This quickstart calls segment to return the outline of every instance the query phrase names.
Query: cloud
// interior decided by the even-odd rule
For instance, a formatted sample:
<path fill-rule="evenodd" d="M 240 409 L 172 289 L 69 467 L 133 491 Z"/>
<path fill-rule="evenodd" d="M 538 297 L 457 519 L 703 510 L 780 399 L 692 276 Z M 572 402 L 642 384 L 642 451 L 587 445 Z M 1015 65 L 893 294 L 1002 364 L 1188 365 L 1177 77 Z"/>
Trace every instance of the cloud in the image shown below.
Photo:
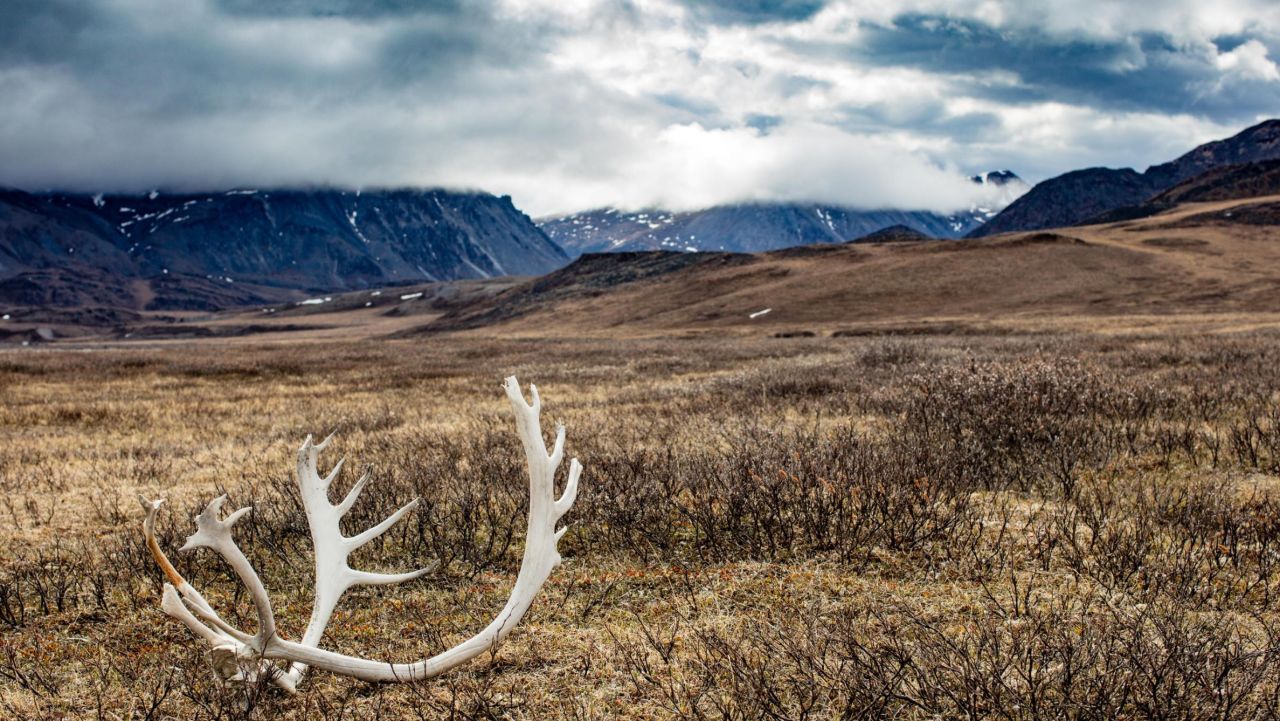
<path fill-rule="evenodd" d="M 1280 80 L 1280 70 L 1270 58 L 1268 48 L 1255 38 L 1241 44 L 1231 51 L 1220 54 L 1216 59 L 1216 66 L 1221 70 L 1234 73 L 1243 78 L 1271 82 Z"/>
<path fill-rule="evenodd" d="M 510 171 L 504 181 L 539 207 L 554 208 L 562 195 L 580 199 L 578 207 L 617 205 L 631 209 L 661 207 L 676 210 L 706 207 L 731 201 L 811 201 L 852 205 L 864 208 L 912 208 L 950 212 L 986 199 L 987 190 L 970 182 L 957 168 L 939 166 L 918 154 L 906 151 L 890 139 L 851 134 L 823 124 L 778 125 L 765 135 L 750 127 L 708 128 L 696 123 L 671 125 L 655 133 L 645 151 L 622 160 L 602 176 L 586 181 L 549 184 L 536 167 Z"/>
<path fill-rule="evenodd" d="M 1023 2 L 995 0 L 798 0 L 738 2 L 700 0 L 7 0 L 0 13 L 0 185 L 88 190 L 202 189 L 300 184 L 468 186 L 510 195 L 533 215 L 601 205 L 690 207 L 744 200 L 807 199 L 860 206 L 956 209 L 975 200 L 967 175 L 1006 166 L 1033 180 L 1087 164 L 1154 164 L 1273 112 L 1280 88 L 1276 57 L 1280 8 L 1248 0 L 1160 2 L 1157 13 L 1102 0 Z"/>
<path fill-rule="evenodd" d="M 1224 121 L 1250 118 L 1275 109 L 1276 89 L 1257 82 L 1277 79 L 1258 73 L 1222 73 L 1240 62 L 1257 71 L 1268 64 L 1265 45 L 1253 39 L 1232 53 L 1219 56 L 1213 44 L 1171 37 L 1148 31 L 1121 36 L 1053 35 L 1038 28 L 994 26 L 972 18 L 954 18 L 943 15 L 906 14 L 897 16 L 886 24 L 862 23 L 856 39 L 838 50 L 858 65 L 919 68 L 927 73 L 966 77 L 958 83 L 967 95 L 1014 103 L 1053 101 L 1123 112 L 1136 111 L 1197 114 Z M 1017 81 L 984 88 L 981 79 L 1002 72 Z M 1235 53 L 1249 53 L 1237 60 Z"/>

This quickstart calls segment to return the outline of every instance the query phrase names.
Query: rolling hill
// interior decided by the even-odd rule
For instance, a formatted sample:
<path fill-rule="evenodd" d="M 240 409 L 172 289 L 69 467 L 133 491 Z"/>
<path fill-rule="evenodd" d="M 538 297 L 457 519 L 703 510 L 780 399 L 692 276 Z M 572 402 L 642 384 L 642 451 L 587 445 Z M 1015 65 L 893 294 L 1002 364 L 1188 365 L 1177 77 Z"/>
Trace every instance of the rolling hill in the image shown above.
<path fill-rule="evenodd" d="M 627 334 L 722 332 L 784 333 L 799 329 L 821 333 L 903 332 L 921 324 L 979 328 L 1002 324 L 1022 327 L 1056 324 L 1066 316 L 1085 323 L 1091 319 L 1260 314 L 1280 323 L 1280 241 L 1275 225 L 1280 215 L 1280 195 L 1261 198 L 1189 204 L 1140 220 L 959 241 L 820 245 L 756 254 L 650 252 L 642 254 L 586 254 L 564 269 L 446 313 L 413 333 L 459 332 L 494 334 Z"/>

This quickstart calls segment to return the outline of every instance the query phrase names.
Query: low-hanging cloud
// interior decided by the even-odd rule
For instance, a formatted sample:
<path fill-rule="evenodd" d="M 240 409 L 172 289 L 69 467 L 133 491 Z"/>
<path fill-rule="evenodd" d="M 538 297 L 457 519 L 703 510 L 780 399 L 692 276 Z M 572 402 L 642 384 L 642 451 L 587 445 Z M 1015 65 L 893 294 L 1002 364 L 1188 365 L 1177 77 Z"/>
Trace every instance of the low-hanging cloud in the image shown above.
<path fill-rule="evenodd" d="M 466 187 L 510 195 L 534 216 L 598 206 L 691 208 L 740 201 L 808 200 L 856 206 L 954 210 L 988 198 L 966 175 L 1007 166 L 1033 180 L 1085 164 L 1150 164 L 1272 113 L 1280 92 L 1273 6 L 1241 0 L 1210 14 L 1200 2 L 1161 3 L 1162 14 L 1115 13 L 1095 0 L 1030 5 L 1000 1 L 787 2 L 460 0 L 9 0 L 0 14 L 0 185 L 97 191 L 186 190 L 295 185 Z"/>
<path fill-rule="evenodd" d="M 947 212 L 988 200 L 992 190 L 972 183 L 955 167 L 943 167 L 884 138 L 853 135 L 827 125 L 807 123 L 783 126 L 765 135 L 750 128 L 708 128 L 692 123 L 670 126 L 657 132 L 644 151 L 622 161 L 604 180 L 575 184 L 546 185 L 535 168 L 523 177 L 511 176 L 506 180 L 539 207 L 554 207 L 561 191 L 587 206 L 618 205 L 628 208 L 661 207 L 676 210 L 703 208 L 731 200 L 757 202 L 809 201 L 874 208 L 914 208 Z"/>

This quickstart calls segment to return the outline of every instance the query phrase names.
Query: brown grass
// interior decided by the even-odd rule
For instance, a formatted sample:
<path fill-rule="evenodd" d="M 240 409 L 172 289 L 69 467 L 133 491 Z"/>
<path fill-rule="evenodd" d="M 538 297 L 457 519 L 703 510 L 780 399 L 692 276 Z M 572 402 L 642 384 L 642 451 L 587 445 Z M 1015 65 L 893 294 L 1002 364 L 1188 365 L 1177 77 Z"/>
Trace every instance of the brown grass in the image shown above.
<path fill-rule="evenodd" d="M 1280 694 L 1280 347 L 1269 333 L 1121 336 L 1062 334 L 594 341 L 448 339 L 372 344 L 252 346 L 242 343 L 4 353 L 0 363 L 0 716 L 8 718 L 518 718 L 779 718 L 1276 718 Z M 310 611 L 309 543 L 290 474 L 294 450 L 307 433 L 340 432 L 327 460 L 349 459 L 341 493 L 366 465 L 374 479 L 350 523 L 367 524 L 416 495 L 423 508 L 358 559 L 369 569 L 406 569 L 441 560 L 439 573 L 403 587 L 355 592 L 345 599 L 325 641 L 330 648 L 404 661 L 437 651 L 479 629 L 502 604 L 519 561 L 525 488 L 517 444 L 498 384 L 509 372 L 540 385 L 547 418 L 569 425 L 569 447 L 587 466 L 558 569 L 523 624 L 493 657 L 442 678 L 413 686 L 375 686 L 313 671 L 297 697 L 216 683 L 192 637 L 157 608 L 161 577 L 142 547 L 135 492 L 169 497 L 158 535 L 183 572 L 240 625 L 253 625 L 245 594 L 209 556 L 175 553 L 203 501 L 224 490 L 255 509 L 237 535 L 267 582 L 286 636 L 297 638 Z"/>

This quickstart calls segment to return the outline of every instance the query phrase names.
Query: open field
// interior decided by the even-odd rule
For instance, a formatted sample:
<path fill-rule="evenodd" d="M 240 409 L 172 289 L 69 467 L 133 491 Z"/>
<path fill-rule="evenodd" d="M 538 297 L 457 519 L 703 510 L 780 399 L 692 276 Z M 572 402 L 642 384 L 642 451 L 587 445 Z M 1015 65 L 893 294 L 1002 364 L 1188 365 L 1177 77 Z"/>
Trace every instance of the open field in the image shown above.
<path fill-rule="evenodd" d="M 1210 334 L 1157 326 L 1145 333 L 1079 332 L 1087 320 L 1065 321 L 1056 332 L 784 339 L 753 337 L 580 340 L 437 337 L 402 341 L 253 345 L 242 340 L 54 349 L 0 354 L 0 631 L 0 716 L 7 718 L 500 718 L 533 719 L 634 718 L 1277 718 L 1280 686 L 1280 337 L 1242 316 Z M 309 541 L 291 476 L 295 451 L 305 434 L 340 433 L 326 460 L 348 459 L 339 495 L 366 466 L 374 478 L 350 522 L 363 527 L 416 495 L 423 507 L 357 559 L 367 569 L 404 570 L 440 560 L 439 572 L 403 586 L 350 593 L 325 638 L 329 648 L 410 661 L 474 633 L 504 603 L 520 554 L 527 480 L 499 381 L 510 372 L 541 386 L 545 424 L 561 419 L 586 470 L 558 569 L 525 620 L 493 657 L 417 686 L 374 686 L 313 671 L 296 697 L 218 684 L 193 637 L 158 610 L 161 577 L 142 547 L 137 492 L 168 497 L 158 536 L 183 573 L 240 626 L 253 626 L 247 597 L 209 553 L 176 553 L 202 503 L 225 489 L 236 504 L 256 507 L 236 533 L 270 588 L 286 637 L 298 637 L 311 601 Z"/>

